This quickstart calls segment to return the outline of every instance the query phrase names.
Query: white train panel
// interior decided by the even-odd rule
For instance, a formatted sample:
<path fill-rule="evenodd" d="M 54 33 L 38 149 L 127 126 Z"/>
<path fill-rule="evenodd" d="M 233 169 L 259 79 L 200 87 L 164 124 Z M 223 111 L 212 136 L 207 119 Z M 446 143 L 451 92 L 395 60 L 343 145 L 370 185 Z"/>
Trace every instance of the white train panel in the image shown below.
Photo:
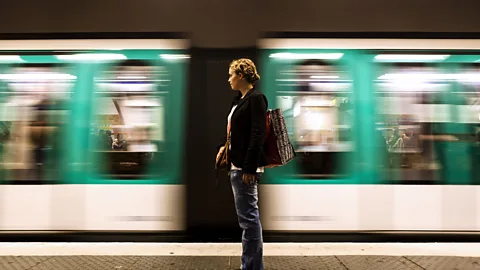
<path fill-rule="evenodd" d="M 260 189 L 260 201 L 263 230 L 272 231 L 321 231 L 354 230 L 421 231 L 471 231 L 480 229 L 480 187 L 468 186 L 411 185 L 297 185 L 262 185 Z"/>
<path fill-rule="evenodd" d="M 110 50 L 145 49 L 143 50 L 152 49 L 185 49 L 189 47 L 189 41 L 185 39 L 76 39 L 74 40 L 0 40 L 0 47 L 3 50 L 97 50 Z"/>
<path fill-rule="evenodd" d="M 388 185 L 359 185 L 358 188 L 359 199 L 358 203 L 359 213 L 359 230 L 389 230 L 394 227 L 394 189 Z"/>
<path fill-rule="evenodd" d="M 182 185 L 90 185 L 86 187 L 86 218 L 85 229 L 97 231 L 130 231 L 183 230 L 185 225 L 184 218 L 185 187 Z"/>
<path fill-rule="evenodd" d="M 0 198 L 1 206 L 0 230 L 52 230 L 52 208 L 53 204 L 52 197 L 52 185 L 3 185 L 3 196 Z"/>
<path fill-rule="evenodd" d="M 474 186 L 476 187 L 472 187 L 472 189 L 476 190 L 476 201 L 475 205 L 476 209 L 476 230 L 479 231 L 480 231 L 480 186 Z"/>
<path fill-rule="evenodd" d="M 262 225 L 265 230 L 271 230 L 286 231 L 290 230 L 307 231 L 312 231 L 325 230 L 329 231 L 348 230 L 358 230 L 358 190 L 357 186 L 349 185 L 338 186 L 332 185 L 261 185 L 260 190 L 260 198 Z"/>
<path fill-rule="evenodd" d="M 480 230 L 480 187 L 473 186 L 357 185 L 260 185 L 260 202 L 263 227 L 268 231 L 318 231 L 369 230 L 406 230 L 465 231 Z M 162 230 L 185 230 L 184 204 L 185 200 L 185 187 L 181 185 L 130 185 L 124 186 L 108 185 L 6 185 L 0 187 L 1 209 L 0 230 L 27 230 L 31 231 L 72 230 L 137 231 Z"/>
<path fill-rule="evenodd" d="M 54 230 L 85 230 L 85 210 L 86 205 L 85 201 L 86 195 L 86 185 L 56 185 L 52 186 L 53 194 L 53 203 L 52 207 L 53 213 L 52 225 Z"/>
<path fill-rule="evenodd" d="M 277 38 L 271 39 L 267 38 L 265 39 L 260 39 L 257 43 L 260 48 L 265 49 L 338 49 L 365 49 L 369 50 L 374 49 L 393 49 L 416 50 L 426 49 L 427 50 L 446 50 L 450 49 L 461 50 L 476 50 L 480 49 L 480 40 L 476 39 L 438 39 L 434 40 L 430 39 L 365 39 L 331 38 Z"/>
<path fill-rule="evenodd" d="M 443 230 L 452 230 L 469 231 L 476 230 L 477 226 L 476 214 L 477 208 L 476 204 L 477 190 L 471 186 L 452 186 L 443 186 L 442 201 L 442 214 Z"/>
<path fill-rule="evenodd" d="M 394 212 L 394 230 L 442 230 L 442 186 L 427 185 L 423 186 L 417 185 L 396 185 L 391 187 L 395 189 Z"/>

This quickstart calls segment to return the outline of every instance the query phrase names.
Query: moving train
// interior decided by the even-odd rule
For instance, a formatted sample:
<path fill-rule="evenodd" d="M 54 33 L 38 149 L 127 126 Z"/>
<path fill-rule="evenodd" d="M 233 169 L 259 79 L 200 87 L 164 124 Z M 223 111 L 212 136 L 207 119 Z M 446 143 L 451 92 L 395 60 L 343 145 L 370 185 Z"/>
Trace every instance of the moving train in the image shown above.
<path fill-rule="evenodd" d="M 183 124 L 185 79 L 188 56 L 185 52 L 188 42 L 180 39 L 110 40 L 7 40 L 2 42 L 0 86 L 2 90 L 2 161 L 0 231 L 69 231 L 180 230 L 185 226 L 183 206 L 185 193 L 184 186 L 180 182 Z"/>
<path fill-rule="evenodd" d="M 480 61 L 479 40 L 423 39 L 285 39 L 262 40 L 260 44 L 264 66 L 263 75 L 267 78 L 262 87 L 267 94 L 272 107 L 282 107 L 299 158 L 284 168 L 269 171 L 268 181 L 262 188 L 264 227 L 269 230 L 286 231 L 478 231 L 480 227 L 480 190 L 477 186 L 480 182 Z"/>
<path fill-rule="evenodd" d="M 260 187 L 260 203 L 263 229 L 272 232 L 417 231 L 480 231 L 480 225 L 480 99 L 480 40 L 475 39 L 299 38 L 265 38 L 258 41 L 256 61 L 262 76 L 258 86 L 267 96 L 270 108 L 281 108 L 298 158 L 285 166 L 267 170 Z M 0 40 L 0 120 L 1 126 L 0 231 L 33 231 L 174 232 L 188 229 L 187 205 L 189 198 L 184 173 L 187 136 L 197 136 L 187 131 L 189 73 L 210 71 L 194 69 L 191 64 L 195 57 L 190 51 L 188 39 L 61 39 L 55 40 Z M 202 159 L 202 153 L 188 153 Z"/>

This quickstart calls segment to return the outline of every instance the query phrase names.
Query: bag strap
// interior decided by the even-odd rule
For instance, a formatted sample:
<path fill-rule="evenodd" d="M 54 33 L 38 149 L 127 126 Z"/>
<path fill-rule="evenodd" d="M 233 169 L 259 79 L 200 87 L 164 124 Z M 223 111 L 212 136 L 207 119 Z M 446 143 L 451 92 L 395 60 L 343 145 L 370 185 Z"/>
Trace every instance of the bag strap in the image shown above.
<path fill-rule="evenodd" d="M 215 187 L 219 186 L 218 185 L 219 179 L 219 169 L 216 169 L 216 182 Z M 231 136 L 231 132 L 230 131 L 227 135 L 227 142 L 230 143 Z M 224 149 L 224 151 L 228 151 L 230 149 Z M 230 175 L 230 172 L 227 174 Z"/>

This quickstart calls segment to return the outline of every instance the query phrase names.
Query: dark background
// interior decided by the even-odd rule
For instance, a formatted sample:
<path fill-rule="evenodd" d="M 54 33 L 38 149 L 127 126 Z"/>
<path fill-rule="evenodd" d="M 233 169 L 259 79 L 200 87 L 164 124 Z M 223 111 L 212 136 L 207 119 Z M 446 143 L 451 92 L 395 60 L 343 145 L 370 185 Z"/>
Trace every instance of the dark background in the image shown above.
<path fill-rule="evenodd" d="M 210 48 L 242 48 L 255 46 L 257 37 L 264 31 L 272 32 L 285 31 L 320 32 L 480 32 L 480 1 L 475 0 L 329 0 L 210 0 L 44 0 L 0 0 L 0 33 L 81 32 L 186 32 L 190 34 L 193 47 Z"/>

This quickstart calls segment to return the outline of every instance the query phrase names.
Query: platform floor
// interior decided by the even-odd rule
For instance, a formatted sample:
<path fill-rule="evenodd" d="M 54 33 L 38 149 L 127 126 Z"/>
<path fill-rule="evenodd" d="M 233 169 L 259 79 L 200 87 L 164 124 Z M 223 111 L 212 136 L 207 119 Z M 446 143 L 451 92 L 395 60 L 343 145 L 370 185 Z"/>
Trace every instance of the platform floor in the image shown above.
<path fill-rule="evenodd" d="M 222 270 L 240 268 L 240 257 L 234 256 L 0 256 L 0 270 L 72 270 L 77 269 L 100 270 L 114 269 L 131 270 L 159 269 L 163 270 L 184 269 L 213 269 Z M 480 258 L 476 257 L 410 256 L 264 256 L 265 269 L 291 270 L 296 269 L 308 269 L 335 270 L 339 269 L 360 270 L 391 269 L 399 270 L 408 269 L 428 270 L 459 269 L 465 270 L 474 269 L 480 269 Z"/>
<path fill-rule="evenodd" d="M 102 270 L 106 269 L 119 270 L 150 270 L 157 269 L 162 270 L 185 269 L 214 269 L 223 270 L 240 268 L 241 243 L 122 243 L 116 242 L 94 243 L 52 243 L 46 242 L 14 243 L 2 242 L 0 246 L 0 270 Z M 308 269 L 339 269 L 362 270 L 389 269 L 400 270 L 404 269 L 433 270 L 455 269 L 459 270 L 480 269 L 480 243 L 264 243 L 264 264 L 266 270 L 281 269 L 295 270 Z"/>

